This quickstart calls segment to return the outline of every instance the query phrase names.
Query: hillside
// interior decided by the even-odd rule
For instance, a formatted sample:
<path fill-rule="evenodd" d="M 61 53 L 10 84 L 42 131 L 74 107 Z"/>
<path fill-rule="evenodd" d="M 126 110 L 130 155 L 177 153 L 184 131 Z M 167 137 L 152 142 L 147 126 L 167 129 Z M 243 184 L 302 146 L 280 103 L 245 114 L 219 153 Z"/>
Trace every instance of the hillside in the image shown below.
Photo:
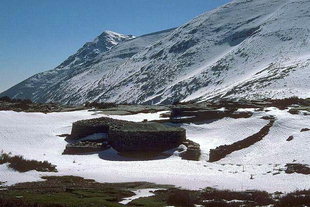
<path fill-rule="evenodd" d="M 259 0 L 236 0 L 219 8 L 201 15 L 176 29 L 135 38 L 124 36 L 127 41 L 120 41 L 118 45 L 93 57 L 89 54 L 86 62 L 82 65 L 70 64 L 66 69 L 59 67 L 53 70 L 36 75 L 17 85 L 1 94 L 17 98 L 29 98 L 35 101 L 45 102 L 52 101 L 64 103 L 77 104 L 89 101 L 165 104 L 180 100 L 194 100 L 198 101 L 210 99 L 227 98 L 233 99 L 237 98 L 256 99 L 268 97 L 273 98 L 280 98 L 294 96 L 309 97 L 310 58 L 308 50 L 310 42 L 309 32 L 310 28 L 310 18 L 308 12 L 310 8 L 310 2 L 306 0 Z"/>

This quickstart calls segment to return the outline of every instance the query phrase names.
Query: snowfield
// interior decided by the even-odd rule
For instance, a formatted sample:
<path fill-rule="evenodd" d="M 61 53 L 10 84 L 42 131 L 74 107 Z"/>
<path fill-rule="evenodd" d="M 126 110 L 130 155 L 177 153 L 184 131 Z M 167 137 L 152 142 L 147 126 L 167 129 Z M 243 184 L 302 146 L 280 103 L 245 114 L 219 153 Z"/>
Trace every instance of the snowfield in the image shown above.
<path fill-rule="evenodd" d="M 291 115 L 285 110 L 281 111 L 271 107 L 269 112 L 254 112 L 253 117 L 246 119 L 236 119 L 226 118 L 213 122 L 200 125 L 192 124 L 186 124 L 182 126 L 187 130 L 187 137 L 201 145 L 202 156 L 200 161 L 187 161 L 174 154 L 167 158 L 147 161 L 127 161 L 111 149 L 98 154 L 82 155 L 61 155 L 67 143 L 64 138 L 57 135 L 70 133 L 72 123 L 78 120 L 106 116 L 87 111 L 80 111 L 44 114 L 40 113 L 30 113 L 7 111 L 0 111 L 0 150 L 6 153 L 10 152 L 14 155 L 22 155 L 27 159 L 33 159 L 41 161 L 47 160 L 53 164 L 57 165 L 58 173 L 45 173 L 34 171 L 23 173 L 16 172 L 4 165 L 0 165 L 0 181 L 7 181 L 6 186 L 21 182 L 41 180 L 42 175 L 73 175 L 91 179 L 101 182 L 121 182 L 144 181 L 162 184 L 170 184 L 189 189 L 199 189 L 207 187 L 213 187 L 221 189 L 242 190 L 257 189 L 272 192 L 278 191 L 287 192 L 299 189 L 310 189 L 309 176 L 298 174 L 285 174 L 282 170 L 286 163 L 297 163 L 310 164 L 309 148 L 310 144 L 310 132 L 299 132 L 303 128 L 310 127 L 310 117 L 302 115 Z M 277 119 L 269 134 L 261 141 L 248 148 L 234 152 L 218 162 L 212 163 L 207 162 L 209 150 L 223 144 L 229 144 L 245 138 L 259 131 L 268 122 L 259 118 L 266 115 L 275 115 Z M 113 118 L 135 121 L 158 119 L 161 112 L 151 114 L 143 114 L 120 116 L 109 116 Z M 293 134 L 294 139 L 289 142 L 285 140 Z"/>

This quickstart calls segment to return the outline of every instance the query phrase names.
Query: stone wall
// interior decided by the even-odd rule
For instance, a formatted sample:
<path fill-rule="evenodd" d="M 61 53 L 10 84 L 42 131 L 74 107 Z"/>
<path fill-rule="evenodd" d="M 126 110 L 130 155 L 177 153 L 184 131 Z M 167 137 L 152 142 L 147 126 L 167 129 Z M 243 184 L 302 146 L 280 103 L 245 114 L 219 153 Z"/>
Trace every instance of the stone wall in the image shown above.
<path fill-rule="evenodd" d="M 257 142 L 261 141 L 269 132 L 275 121 L 275 117 L 262 117 L 265 119 L 270 119 L 269 123 L 264 126 L 260 131 L 242 140 L 232 143 L 234 144 L 226 145 L 222 145 L 214 149 L 210 150 L 209 158 L 209 162 L 213 162 L 218 161 L 235 151 L 241 150 L 245 148 L 249 147 Z"/>
<path fill-rule="evenodd" d="M 129 131 L 115 130 L 111 130 L 109 133 L 108 139 L 112 147 L 116 150 L 120 152 L 160 152 L 168 150 L 179 146 L 186 138 L 186 134 L 184 129 L 178 128 L 178 130 L 171 128 L 171 130 L 157 131 L 149 131 L 137 130 Z"/>
<path fill-rule="evenodd" d="M 78 121 L 73 123 L 70 138 L 73 139 L 77 139 L 91 135 L 95 133 L 108 133 L 111 126 L 112 127 L 116 127 L 120 125 L 126 124 L 126 121 L 117 120 L 109 118 L 103 117 L 101 118 L 100 118 L 85 120 Z"/>

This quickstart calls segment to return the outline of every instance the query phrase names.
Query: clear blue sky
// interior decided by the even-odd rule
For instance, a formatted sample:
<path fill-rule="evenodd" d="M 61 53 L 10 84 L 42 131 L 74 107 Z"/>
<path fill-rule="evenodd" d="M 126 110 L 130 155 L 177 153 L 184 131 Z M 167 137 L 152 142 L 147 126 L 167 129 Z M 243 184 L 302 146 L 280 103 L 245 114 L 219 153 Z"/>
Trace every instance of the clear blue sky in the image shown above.
<path fill-rule="evenodd" d="M 63 61 L 70 55 L 76 52 L 85 42 L 93 40 L 97 36 L 105 30 L 109 30 L 125 34 L 139 35 L 166 29 L 179 26 L 183 24 L 202 13 L 215 8 L 230 1 L 231 0 L 1 0 L 0 7 L 0 92 L 31 76 L 36 73 L 54 68 Z"/>

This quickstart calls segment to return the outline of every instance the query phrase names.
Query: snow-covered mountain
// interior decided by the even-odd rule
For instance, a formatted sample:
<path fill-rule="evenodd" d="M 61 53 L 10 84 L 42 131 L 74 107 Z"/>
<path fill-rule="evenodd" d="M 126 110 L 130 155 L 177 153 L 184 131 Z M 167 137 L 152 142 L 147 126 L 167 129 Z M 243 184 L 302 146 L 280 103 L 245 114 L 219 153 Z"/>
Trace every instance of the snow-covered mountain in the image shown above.
<path fill-rule="evenodd" d="M 92 42 L 87 43 L 73 55 L 71 56 L 56 68 L 48 71 L 37 74 L 18 84 L 0 95 L 1 96 L 8 96 L 16 98 L 29 99 L 39 102 L 55 102 L 75 104 L 87 101 L 96 100 L 99 95 L 105 90 L 107 79 L 103 78 L 111 70 L 118 67 L 125 62 L 131 57 L 167 34 L 172 30 L 166 30 L 160 32 L 144 35 L 136 38 L 130 35 L 123 35 L 112 32 L 104 32 Z"/>
<path fill-rule="evenodd" d="M 71 56 L 60 65 L 56 68 L 62 69 L 63 68 L 71 68 L 78 65 L 82 65 L 89 61 L 93 60 L 98 54 L 108 51 L 114 46 L 126 40 L 128 40 L 134 38 L 134 36 L 130 35 L 124 35 L 120 34 L 110 31 L 104 31 L 103 33 L 96 38 L 92 42 L 88 42 L 80 49 L 75 54 Z"/>
<path fill-rule="evenodd" d="M 81 103 L 85 101 L 97 101 L 143 103 L 170 103 L 176 100 L 201 100 L 221 98 L 244 98 L 253 99 L 265 97 L 279 98 L 292 96 L 309 97 L 310 77 L 310 14 L 310 0 L 235 0 L 219 8 L 201 15 L 176 29 L 130 39 L 130 36 L 123 36 L 116 46 L 97 53 L 92 49 L 80 58 L 78 53 L 72 57 L 69 64 L 63 63 L 55 69 L 36 75 L 17 85 L 2 94 L 17 98 L 30 98 L 36 101 L 55 101 L 65 103 Z"/>

